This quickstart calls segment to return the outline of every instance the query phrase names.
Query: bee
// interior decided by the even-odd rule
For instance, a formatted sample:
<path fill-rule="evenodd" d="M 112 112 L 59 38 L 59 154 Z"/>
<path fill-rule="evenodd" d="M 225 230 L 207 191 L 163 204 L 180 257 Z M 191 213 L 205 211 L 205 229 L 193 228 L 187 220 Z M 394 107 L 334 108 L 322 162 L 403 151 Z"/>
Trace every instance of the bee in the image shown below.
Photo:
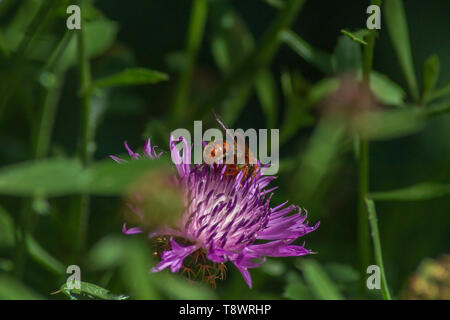
<path fill-rule="evenodd" d="M 206 162 L 210 164 L 212 163 L 216 164 L 219 163 L 226 163 L 227 156 L 234 159 L 233 164 L 225 164 L 226 167 L 224 175 L 236 177 L 241 172 L 243 172 L 243 178 L 250 176 L 256 176 L 260 168 L 259 164 L 247 144 L 244 136 L 243 139 L 238 139 L 238 135 L 232 136 L 228 128 L 218 114 L 214 113 L 215 119 L 219 127 L 231 141 L 233 141 L 232 145 L 226 141 L 222 142 L 212 141 L 207 144 L 204 149 L 203 156 Z M 244 141 L 244 155 L 242 155 L 242 150 L 238 146 L 238 140 Z M 244 158 L 244 164 L 238 164 L 238 159 Z"/>

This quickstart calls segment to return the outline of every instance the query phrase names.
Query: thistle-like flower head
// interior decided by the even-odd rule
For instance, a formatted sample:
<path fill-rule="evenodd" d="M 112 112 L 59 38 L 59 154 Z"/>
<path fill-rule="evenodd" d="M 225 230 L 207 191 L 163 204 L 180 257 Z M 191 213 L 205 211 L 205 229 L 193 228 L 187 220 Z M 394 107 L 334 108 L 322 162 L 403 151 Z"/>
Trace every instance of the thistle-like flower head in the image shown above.
<path fill-rule="evenodd" d="M 149 233 L 149 238 L 169 239 L 160 255 L 161 260 L 151 271 L 157 272 L 169 267 L 172 272 L 177 272 L 183 268 L 183 272 L 203 272 L 203 276 L 209 280 L 223 277 L 223 273 L 210 271 L 210 269 L 220 270 L 224 263 L 228 261 L 232 262 L 241 273 L 250 288 L 252 284 L 249 269 L 261 266 L 267 257 L 303 256 L 312 252 L 302 245 L 294 245 L 294 241 L 317 228 L 319 223 L 309 227 L 306 221 L 306 216 L 299 207 L 285 203 L 271 208 L 270 201 L 275 188 L 266 188 L 275 177 L 262 175 L 264 168 L 255 176 L 244 177 L 242 172 L 235 176 L 224 175 L 226 164 L 212 164 L 191 165 L 191 148 L 184 138 L 176 139 L 170 138 L 170 150 L 178 172 L 176 182 L 183 192 L 185 210 L 177 222 L 177 228 L 162 228 Z M 149 139 L 144 149 L 146 157 L 155 158 L 159 157 Z M 127 234 L 140 233 L 144 231 L 137 227 L 129 229 L 124 225 L 123 232 Z M 203 268 L 192 269 L 188 264 L 196 263 L 200 265 L 199 261 L 203 263 Z M 125 144 L 130 156 L 139 159 L 139 154 L 135 153 Z M 179 142 L 183 146 L 181 155 L 176 146 Z M 112 158 L 119 163 L 124 160 L 114 157 Z"/>

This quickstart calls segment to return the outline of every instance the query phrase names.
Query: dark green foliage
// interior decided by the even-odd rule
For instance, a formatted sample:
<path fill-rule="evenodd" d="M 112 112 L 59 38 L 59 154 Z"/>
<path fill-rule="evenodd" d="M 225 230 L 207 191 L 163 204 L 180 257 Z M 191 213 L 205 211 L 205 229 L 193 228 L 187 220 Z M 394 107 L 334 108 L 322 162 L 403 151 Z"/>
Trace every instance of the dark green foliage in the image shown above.
<path fill-rule="evenodd" d="M 82 1 L 82 30 L 66 30 L 68 0 L 2 0 L 0 10 L 0 299 L 325 299 L 388 298 L 398 298 L 412 273 L 424 259 L 449 252 L 450 206 L 450 45 L 445 30 L 450 30 L 450 2 L 385 0 L 381 7 L 381 31 L 365 30 L 366 9 L 371 1 L 295 0 L 234 1 L 220 0 L 126 1 L 112 0 Z M 263 267 L 251 270 L 254 288 L 250 291 L 236 268 L 228 264 L 224 281 L 221 272 L 214 273 L 217 289 L 170 272 L 150 273 L 149 269 L 157 263 L 158 254 L 144 236 L 122 236 L 124 203 L 138 177 L 158 178 L 175 172 L 169 153 L 169 132 L 182 126 L 190 130 L 194 120 L 203 120 L 203 130 L 214 126 L 211 110 L 215 109 L 232 128 L 280 128 L 280 170 L 274 184 L 280 186 L 271 201 L 274 206 L 286 200 L 308 209 L 310 222 L 322 221 L 318 230 L 304 238 L 307 247 L 317 254 L 308 257 L 269 259 Z M 371 228 L 369 261 L 384 265 L 383 292 L 363 290 L 357 241 L 358 198 Z M 123 144 L 125 140 L 140 154 L 148 136 L 165 154 L 158 160 L 141 160 L 118 164 L 107 157 L 112 154 L 128 160 Z M 157 192 L 166 184 L 143 179 L 154 195 L 148 200 L 153 213 L 169 216 L 176 205 L 170 192 Z M 68 290 L 66 269 L 71 263 L 81 266 L 81 290 Z M 369 84 L 370 91 L 348 89 L 345 75 Z M 369 190 L 357 189 L 361 176 Z M 360 107 L 369 100 L 369 112 Z"/>

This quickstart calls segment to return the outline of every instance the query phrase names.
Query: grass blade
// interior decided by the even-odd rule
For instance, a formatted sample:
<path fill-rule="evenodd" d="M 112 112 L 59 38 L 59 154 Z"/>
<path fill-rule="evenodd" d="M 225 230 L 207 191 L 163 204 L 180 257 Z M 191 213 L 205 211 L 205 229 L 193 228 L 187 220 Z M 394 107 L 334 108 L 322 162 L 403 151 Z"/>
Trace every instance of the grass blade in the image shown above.
<path fill-rule="evenodd" d="M 303 272 L 305 279 L 309 286 L 312 292 L 317 299 L 330 300 L 340 300 L 344 299 L 337 287 L 332 281 L 321 266 L 315 260 L 309 259 L 305 259 L 301 264 L 301 268 Z"/>
<path fill-rule="evenodd" d="M 333 71 L 331 55 L 321 51 L 313 47 L 298 35 L 292 31 L 288 30 L 281 33 L 281 40 L 287 44 L 291 48 L 301 57 L 306 61 L 310 63 L 326 74 L 330 74 Z"/>
<path fill-rule="evenodd" d="M 373 244 L 376 264 L 379 266 L 381 273 L 381 289 L 383 296 L 385 300 L 391 300 L 391 298 L 385 274 L 382 256 L 382 252 L 379 234 L 377 219 L 374 201 L 366 198 L 366 204 L 368 212 L 371 231 L 371 235 L 373 240 Z"/>
<path fill-rule="evenodd" d="M 168 80 L 168 75 L 161 72 L 143 68 L 131 68 L 115 74 L 95 81 L 92 85 L 91 89 L 101 88 L 108 87 L 125 86 L 145 84 L 153 84 L 162 81 Z"/>
<path fill-rule="evenodd" d="M 370 197 L 375 200 L 380 201 L 416 201 L 427 200 L 441 197 L 446 196 L 450 194 L 450 184 L 444 184 L 433 182 L 426 182 L 417 184 L 404 188 L 388 191 L 379 192 L 371 193 Z"/>
<path fill-rule="evenodd" d="M 440 64 L 439 59 L 437 55 L 431 55 L 425 62 L 423 68 L 423 88 L 421 100 L 422 104 L 427 103 L 429 99 L 431 94 L 434 89 L 438 79 L 440 70 Z"/>
<path fill-rule="evenodd" d="M 417 101 L 419 97 L 418 87 L 415 73 L 413 63 L 412 53 L 410 45 L 410 40 L 407 21 L 403 3 L 403 0 L 390 0 L 385 2 L 384 11 L 389 34 L 401 67 L 409 88 L 410 93 L 415 101 Z"/>

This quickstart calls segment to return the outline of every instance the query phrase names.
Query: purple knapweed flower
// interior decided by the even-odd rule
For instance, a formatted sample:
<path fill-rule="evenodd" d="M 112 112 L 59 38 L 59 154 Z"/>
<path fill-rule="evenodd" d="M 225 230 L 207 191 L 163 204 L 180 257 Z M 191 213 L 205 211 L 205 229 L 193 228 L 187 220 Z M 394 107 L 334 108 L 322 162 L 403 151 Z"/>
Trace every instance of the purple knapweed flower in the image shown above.
<path fill-rule="evenodd" d="M 199 252 L 203 254 L 201 259 L 211 265 L 221 265 L 228 261 L 232 262 L 241 273 L 250 288 L 252 284 L 249 269 L 261 266 L 267 257 L 277 257 L 300 256 L 312 253 L 302 245 L 293 245 L 295 240 L 315 230 L 320 225 L 308 226 L 306 216 L 298 206 L 292 205 L 286 206 L 287 202 L 272 208 L 269 203 L 273 192 L 276 188 L 266 189 L 267 185 L 276 177 L 262 175 L 263 168 L 254 176 L 244 176 L 242 171 L 236 176 L 225 175 L 226 164 L 204 164 L 191 166 L 191 148 L 184 138 L 174 139 L 171 135 L 170 144 L 171 155 L 178 172 L 176 183 L 181 187 L 184 197 L 185 210 L 177 223 L 177 228 L 165 228 L 149 233 L 149 238 L 171 237 L 160 255 L 161 261 L 151 270 L 156 273 L 168 267 L 173 272 L 178 272 L 182 267 L 189 272 L 190 268 L 184 266 L 184 260 L 190 256 L 190 261 L 199 262 Z M 159 157 L 148 141 L 143 151 L 146 156 L 152 158 Z M 143 233 L 143 229 L 137 228 L 127 229 L 125 224 L 122 231 L 127 234 Z M 134 152 L 125 144 L 131 158 L 139 158 L 139 154 Z M 142 212 L 130 205 L 130 210 L 143 219 Z M 175 145 L 182 143 L 183 149 L 182 156 Z M 125 161 L 111 156 L 116 162 Z"/>

